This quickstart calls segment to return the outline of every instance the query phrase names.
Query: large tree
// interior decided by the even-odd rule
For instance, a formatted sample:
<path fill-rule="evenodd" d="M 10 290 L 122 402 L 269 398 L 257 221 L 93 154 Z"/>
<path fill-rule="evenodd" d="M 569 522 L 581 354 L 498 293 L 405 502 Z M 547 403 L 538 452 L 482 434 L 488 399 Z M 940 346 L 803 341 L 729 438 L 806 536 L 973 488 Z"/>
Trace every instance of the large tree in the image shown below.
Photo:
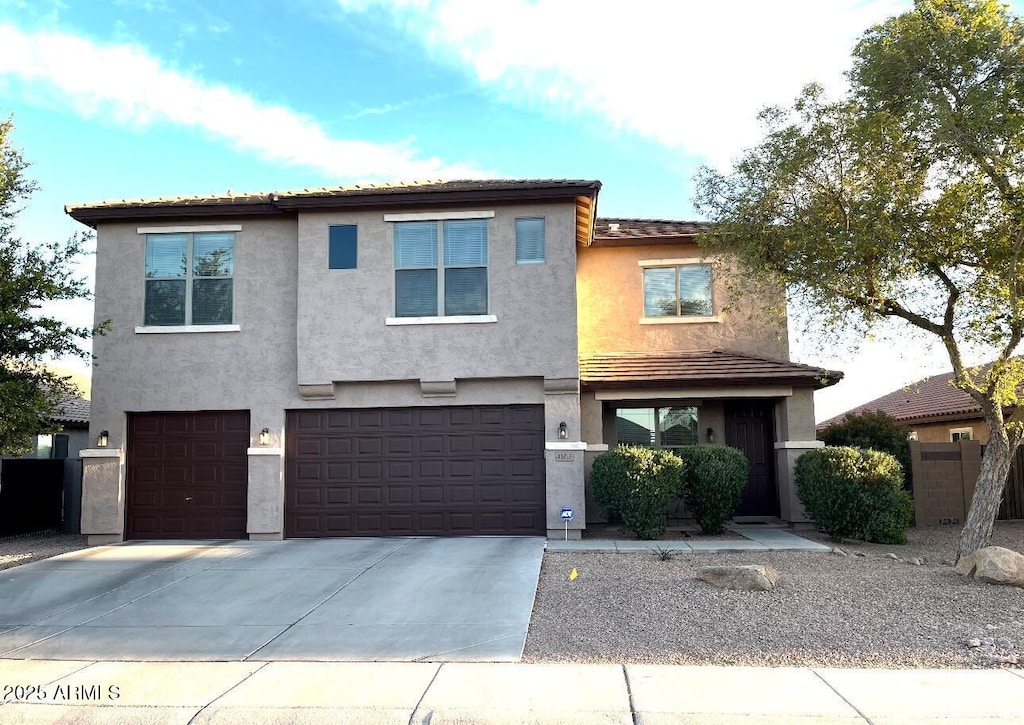
<path fill-rule="evenodd" d="M 761 112 L 766 137 L 755 147 L 744 152 L 727 175 L 702 167 L 697 176 L 697 206 L 717 224 L 705 241 L 709 250 L 735 256 L 751 281 L 786 285 L 798 302 L 815 311 L 824 329 L 837 326 L 860 335 L 893 319 L 942 343 L 952 365 L 955 385 L 978 402 L 989 430 L 989 441 L 958 549 L 959 558 L 989 543 L 1011 459 L 1022 438 L 1024 405 L 1018 405 L 1024 360 L 1015 356 L 1024 328 L 1024 24 L 997 0 L 916 0 L 913 10 L 866 30 L 854 49 L 847 93 L 830 101 L 819 86 L 809 85 L 790 108 L 771 108 Z M 965 365 L 964 352 L 991 352 L 992 366 L 980 369 Z"/>
<path fill-rule="evenodd" d="M 33 245 L 23 241 L 15 234 L 15 218 L 37 185 L 24 175 L 28 165 L 12 141 L 13 123 L 9 117 L 0 121 L 0 454 L 19 454 L 29 451 L 35 435 L 60 430 L 52 421 L 62 401 L 77 392 L 70 378 L 59 376 L 42 365 L 47 361 L 64 356 L 86 356 L 81 345 L 91 332 L 88 328 L 74 327 L 48 313 L 43 306 L 48 301 L 85 298 L 90 293 L 83 279 L 73 276 L 74 265 L 84 250 L 86 235 L 76 235 L 67 241 Z"/>

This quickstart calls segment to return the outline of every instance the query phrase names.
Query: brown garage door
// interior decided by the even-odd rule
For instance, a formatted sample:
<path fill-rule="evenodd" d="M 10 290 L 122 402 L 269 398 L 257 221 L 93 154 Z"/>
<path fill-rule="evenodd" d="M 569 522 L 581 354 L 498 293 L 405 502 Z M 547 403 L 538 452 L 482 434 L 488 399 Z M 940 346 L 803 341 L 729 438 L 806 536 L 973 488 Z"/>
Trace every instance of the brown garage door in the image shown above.
<path fill-rule="evenodd" d="M 126 539 L 246 538 L 247 477 L 247 449 L 249 442 L 249 411 L 207 411 L 203 412 L 129 413 L 128 447 L 126 479 Z"/>
<path fill-rule="evenodd" d="M 377 409 L 288 411 L 287 419 L 286 452 L 286 536 L 293 537 L 510 534 L 529 535 L 545 534 L 545 478 L 543 405 L 512 405 Z"/>

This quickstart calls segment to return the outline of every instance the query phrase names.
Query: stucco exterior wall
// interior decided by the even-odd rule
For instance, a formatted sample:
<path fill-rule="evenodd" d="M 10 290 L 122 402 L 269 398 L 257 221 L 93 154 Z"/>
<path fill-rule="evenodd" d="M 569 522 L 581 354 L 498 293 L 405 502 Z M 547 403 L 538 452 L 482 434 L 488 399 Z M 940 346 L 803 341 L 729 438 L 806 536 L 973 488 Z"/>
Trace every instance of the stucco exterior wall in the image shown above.
<path fill-rule="evenodd" d="M 497 316 L 496 323 L 387 326 L 385 320 L 394 314 L 394 246 L 383 211 L 348 214 L 319 212 L 288 218 L 174 220 L 173 227 L 230 223 L 242 226 L 235 239 L 233 321 L 240 331 L 138 333 L 144 310 L 145 235 L 137 229 L 162 226 L 156 222 L 101 224 L 97 231 L 96 322 L 108 322 L 108 333 L 96 338 L 90 441 L 102 430 L 109 430 L 109 449 L 125 451 L 128 412 L 161 411 L 250 410 L 252 447 L 262 427 L 270 429 L 272 447 L 283 447 L 286 410 L 304 408 L 383 407 L 544 403 L 547 441 L 556 441 L 559 422 L 566 421 L 571 441 L 579 441 L 578 362 L 575 310 L 575 215 L 572 203 L 498 206 L 489 222 L 489 312 Z M 124 467 L 87 462 L 84 473 L 83 530 L 97 540 L 116 540 L 124 531 Z M 279 538 L 283 530 L 283 455 L 249 455 L 248 532 L 255 538 Z M 584 525 L 582 451 L 570 463 L 547 452 L 549 529 L 559 527 L 558 508 L 568 502 L 579 511 L 571 529 Z M 514 254 L 514 219 L 519 216 L 545 216 L 546 263 L 517 265 Z M 358 224 L 358 269 L 328 270 L 328 225 Z M 427 397 L 420 381 L 453 381 L 454 391 Z M 326 399 L 303 399 L 300 383 L 327 389 Z"/>
<path fill-rule="evenodd" d="M 777 326 L 769 325 L 762 319 L 751 319 L 750 314 L 764 306 L 753 299 L 731 300 L 717 265 L 713 287 L 714 310 L 721 322 L 680 322 L 668 317 L 657 324 L 640 324 L 643 313 L 643 268 L 638 264 L 642 260 L 701 260 L 702 254 L 695 242 L 638 246 L 592 247 L 579 250 L 578 271 L 579 344 L 581 353 L 632 352 L 726 349 L 788 360 L 788 339 L 784 320 Z M 733 305 L 732 311 L 723 310 L 724 305 Z"/>
<path fill-rule="evenodd" d="M 950 431 L 965 428 L 971 428 L 971 439 L 979 442 L 983 445 L 987 444 L 989 436 L 988 427 L 982 418 L 970 419 L 972 420 L 948 421 L 933 423 L 908 425 L 909 430 L 917 432 L 917 441 L 924 443 L 951 443 Z"/>
<path fill-rule="evenodd" d="M 342 381 L 541 376 L 549 378 L 578 378 L 575 308 L 575 209 L 570 204 L 552 204 L 503 206 L 477 209 L 496 213 L 488 222 L 489 242 L 488 276 L 490 313 L 498 317 L 497 323 L 468 324 L 386 325 L 385 319 L 394 316 L 395 294 L 392 224 L 384 220 L 383 212 L 306 213 L 298 219 L 298 269 L 297 356 L 299 385 L 314 385 Z M 517 264 L 515 260 L 515 217 L 545 217 L 546 261 L 542 264 Z M 358 270 L 328 270 L 328 226 L 340 224 L 358 224 Z"/>

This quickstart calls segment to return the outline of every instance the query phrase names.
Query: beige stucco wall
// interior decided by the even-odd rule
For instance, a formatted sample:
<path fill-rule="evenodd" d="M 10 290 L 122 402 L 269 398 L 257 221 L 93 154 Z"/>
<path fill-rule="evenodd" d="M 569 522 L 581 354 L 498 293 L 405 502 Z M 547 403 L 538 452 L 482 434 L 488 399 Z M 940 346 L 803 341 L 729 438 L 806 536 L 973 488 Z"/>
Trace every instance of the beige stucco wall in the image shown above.
<path fill-rule="evenodd" d="M 946 421 L 939 423 L 917 424 L 907 426 L 912 431 L 916 431 L 918 435 L 917 440 L 923 443 L 951 443 L 950 432 L 955 429 L 972 428 L 971 440 L 979 441 L 982 445 L 987 444 L 989 436 L 988 427 L 982 418 L 972 420 Z"/>
<path fill-rule="evenodd" d="M 713 289 L 714 309 L 721 322 L 671 322 L 669 317 L 657 324 L 640 324 L 643 313 L 643 268 L 638 264 L 642 260 L 701 260 L 702 254 L 695 242 L 637 246 L 584 248 L 579 250 L 578 271 L 579 344 L 581 353 L 665 351 L 727 349 L 778 358 L 788 358 L 788 340 L 784 321 L 777 325 L 766 323 L 765 319 L 750 318 L 751 313 L 764 307 L 752 299 L 730 299 L 717 265 Z M 730 305 L 735 309 L 725 312 L 724 305 Z"/>
<path fill-rule="evenodd" d="M 546 440 L 556 441 L 558 424 L 566 420 L 570 440 L 580 440 L 575 305 L 575 217 L 572 203 L 494 206 L 495 217 L 489 220 L 489 312 L 497 316 L 497 323 L 387 326 L 384 319 L 394 314 L 393 246 L 384 212 L 342 214 L 319 212 L 292 218 L 174 220 L 173 227 L 237 222 L 233 319 L 241 331 L 139 334 L 134 330 L 143 321 L 145 237 L 137 228 L 161 226 L 155 222 L 101 224 L 97 231 L 96 322 L 110 321 L 107 334 L 95 338 L 91 438 L 108 429 L 111 449 L 125 449 L 127 411 L 250 410 L 252 446 L 261 428 L 270 428 L 273 446 L 282 444 L 286 409 L 357 407 L 532 403 L 546 405 Z M 253 536 L 272 538 L 283 530 L 283 466 L 280 456 L 250 456 L 248 529 Z M 94 537 L 122 535 L 124 523 L 124 472 L 94 463 L 85 467 L 83 518 Z M 558 507 L 574 503 L 579 512 L 573 528 L 581 528 L 584 517 L 581 452 L 576 465 L 548 460 L 548 527 L 558 527 Z M 514 264 L 514 217 L 545 216 L 547 257 L 545 264 Z M 329 270 L 327 262 L 329 224 L 358 224 L 358 270 Z M 454 380 L 455 394 L 426 398 L 419 381 Z M 334 399 L 314 400 L 301 398 L 299 384 L 326 385 Z"/>

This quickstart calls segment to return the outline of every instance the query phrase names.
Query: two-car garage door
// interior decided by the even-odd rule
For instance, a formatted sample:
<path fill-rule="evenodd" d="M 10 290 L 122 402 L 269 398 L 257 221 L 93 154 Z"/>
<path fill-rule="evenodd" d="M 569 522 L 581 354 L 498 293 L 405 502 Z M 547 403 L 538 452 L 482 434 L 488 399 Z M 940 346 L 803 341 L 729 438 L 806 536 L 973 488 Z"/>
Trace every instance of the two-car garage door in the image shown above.
<path fill-rule="evenodd" d="M 543 405 L 509 405 L 288 411 L 286 424 L 285 535 L 291 537 L 506 534 L 533 535 L 545 533 L 545 481 Z"/>
<path fill-rule="evenodd" d="M 285 537 L 430 535 L 541 535 L 545 533 L 544 406 L 536 405 L 290 410 L 286 418 L 285 487 Z M 130 413 L 126 485 L 126 537 L 132 539 L 175 538 L 246 538 L 250 421 L 248 411 Z"/>

